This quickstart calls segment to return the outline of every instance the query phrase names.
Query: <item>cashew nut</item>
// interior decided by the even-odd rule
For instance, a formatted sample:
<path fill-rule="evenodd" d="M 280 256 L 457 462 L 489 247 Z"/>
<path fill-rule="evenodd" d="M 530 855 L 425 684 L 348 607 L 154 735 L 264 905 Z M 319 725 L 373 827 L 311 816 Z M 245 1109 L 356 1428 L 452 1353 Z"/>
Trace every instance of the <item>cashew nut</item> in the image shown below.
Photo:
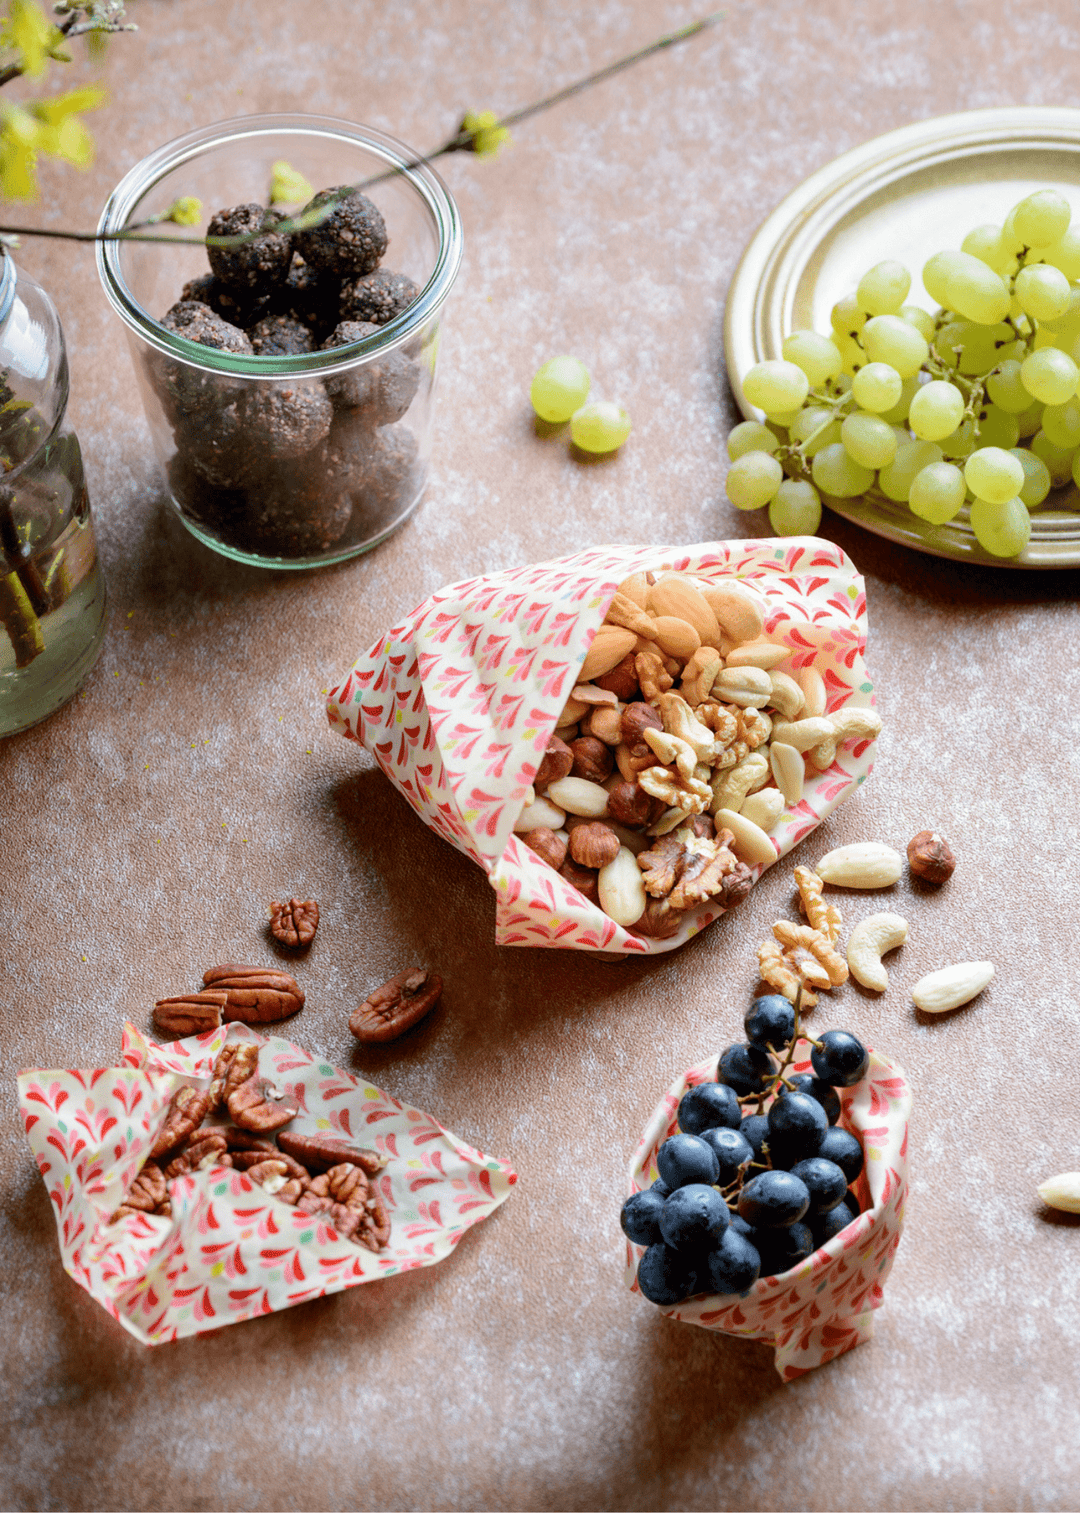
<path fill-rule="evenodd" d="M 719 809 L 728 809 L 740 811 L 747 796 L 763 786 L 770 776 L 770 766 L 765 756 L 757 752 L 750 752 L 729 770 L 716 774 L 713 780 L 713 795 L 711 807 L 714 812 Z"/>
<path fill-rule="evenodd" d="M 768 703 L 774 708 L 788 721 L 795 720 L 803 708 L 805 702 L 803 693 L 797 682 L 788 674 L 774 671 L 770 673 L 772 692 Z"/>
<path fill-rule="evenodd" d="M 900 946 L 907 940 L 908 926 L 904 917 L 890 913 L 879 913 L 863 919 L 853 929 L 848 941 L 847 958 L 851 973 L 862 986 L 883 993 L 888 984 L 888 974 L 881 961 L 882 955 Z"/>

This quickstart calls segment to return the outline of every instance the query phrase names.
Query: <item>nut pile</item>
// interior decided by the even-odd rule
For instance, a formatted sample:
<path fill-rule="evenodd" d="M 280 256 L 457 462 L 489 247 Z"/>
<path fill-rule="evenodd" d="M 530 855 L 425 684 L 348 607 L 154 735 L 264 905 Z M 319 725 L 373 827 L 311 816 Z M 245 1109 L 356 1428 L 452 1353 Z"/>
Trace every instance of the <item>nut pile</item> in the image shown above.
<path fill-rule="evenodd" d="M 368 540 L 399 518 L 418 482 L 417 446 L 412 432 L 399 424 L 421 385 L 422 371 L 414 352 L 398 350 L 334 377 L 245 381 L 154 358 L 150 376 L 177 444 L 169 482 L 184 512 L 228 544 L 255 552 L 291 557 L 310 555 Z M 411 279 L 378 266 L 389 242 L 381 213 L 367 196 L 344 189 L 320 191 L 305 212 L 343 196 L 323 223 L 290 236 L 275 229 L 283 217 L 255 203 L 219 210 L 208 224 L 211 237 L 258 233 L 253 241 L 234 248 L 208 247 L 211 274 L 191 280 L 162 320 L 163 327 L 211 349 L 252 357 L 279 357 L 331 350 L 371 336 L 410 306 L 420 292 Z"/>
<path fill-rule="evenodd" d="M 280 1201 L 311 1215 L 323 1214 L 340 1236 L 374 1252 L 386 1248 L 391 1222 L 377 1186 L 370 1180 L 386 1163 L 378 1153 L 335 1137 L 305 1135 L 284 1129 L 299 1112 L 299 1104 L 283 1090 L 258 1075 L 258 1045 L 234 1042 L 225 1045 L 215 1061 L 209 1087 L 203 1091 L 186 1084 L 174 1093 L 148 1157 L 109 1222 L 134 1213 L 170 1216 L 169 1181 L 199 1170 L 225 1167 L 244 1171 L 248 1178 Z M 227 1112 L 231 1124 L 206 1121 Z"/>
<path fill-rule="evenodd" d="M 780 669 L 791 653 L 765 636 L 763 600 L 738 580 L 709 583 L 682 572 L 640 572 L 621 583 L 581 665 L 581 673 L 535 776 L 515 830 L 532 850 L 617 923 L 641 936 L 664 940 L 676 935 L 687 913 L 713 900 L 727 909 L 742 901 L 753 884 L 752 866 L 775 861 L 776 849 L 769 835 L 786 808 L 801 801 L 807 776 L 828 769 L 845 740 L 876 738 L 883 725 L 873 709 L 846 708 L 828 716 L 824 680 L 813 666 L 792 675 Z"/>

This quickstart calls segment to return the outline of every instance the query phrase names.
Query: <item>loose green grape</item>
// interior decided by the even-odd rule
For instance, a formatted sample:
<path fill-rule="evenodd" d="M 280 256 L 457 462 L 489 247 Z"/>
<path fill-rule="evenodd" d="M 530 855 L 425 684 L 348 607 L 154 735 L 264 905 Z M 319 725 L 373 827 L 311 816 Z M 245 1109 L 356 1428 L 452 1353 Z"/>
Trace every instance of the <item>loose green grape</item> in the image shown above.
<path fill-rule="evenodd" d="M 899 426 L 905 423 L 909 414 L 910 406 L 919 386 L 917 375 L 902 380 L 901 395 L 895 406 L 881 414 L 881 418 L 885 420 L 891 425 Z"/>
<path fill-rule="evenodd" d="M 569 356 L 559 356 L 543 364 L 534 376 L 530 389 L 530 400 L 537 415 L 546 422 L 559 423 L 567 421 L 587 400 L 590 387 L 590 376 L 586 367 L 579 359 Z"/>
<path fill-rule="evenodd" d="M 978 324 L 992 325 L 1004 321 L 1009 309 L 1009 292 L 1001 277 L 977 257 L 963 251 L 948 251 L 935 254 L 923 268 L 923 282 L 930 296 L 947 308 Z"/>
<path fill-rule="evenodd" d="M 769 505 L 769 519 L 772 530 L 777 536 L 812 535 L 816 533 L 821 521 L 822 507 L 819 493 L 808 481 L 793 479 L 784 479 Z"/>
<path fill-rule="evenodd" d="M 852 378 L 852 395 L 860 408 L 871 413 L 880 414 L 893 408 L 900 400 L 903 389 L 903 380 L 895 368 L 884 362 L 872 362 L 865 365 Z"/>
<path fill-rule="evenodd" d="M 966 492 L 964 477 L 960 469 L 951 463 L 937 462 L 922 468 L 915 476 L 911 483 L 908 501 L 909 507 L 916 516 L 934 524 L 942 524 L 954 518 L 964 503 Z"/>
<path fill-rule="evenodd" d="M 617 450 L 625 441 L 631 432 L 632 424 L 628 413 L 622 406 L 610 401 L 594 401 L 584 406 L 573 414 L 570 421 L 570 429 L 572 442 L 583 451 L 598 454 L 605 454 Z"/>
<path fill-rule="evenodd" d="M 899 312 L 910 289 L 911 279 L 909 271 L 900 263 L 892 260 L 887 260 L 877 264 L 862 275 L 856 291 L 856 298 L 859 308 L 876 317 Z"/>
<path fill-rule="evenodd" d="M 849 498 L 866 492 L 875 479 L 873 471 L 861 466 L 852 459 L 842 443 L 833 443 L 817 453 L 812 462 L 812 474 L 814 483 L 823 493 L 840 498 Z"/>
<path fill-rule="evenodd" d="M 901 317 L 917 328 L 928 342 L 930 342 L 936 330 L 936 323 L 933 315 L 919 306 L 904 304 L 899 313 Z"/>
<path fill-rule="evenodd" d="M 862 333 L 862 344 L 870 361 L 888 363 L 904 378 L 916 374 L 929 356 L 929 346 L 921 332 L 897 315 L 874 316 L 867 324 Z"/>
<path fill-rule="evenodd" d="M 1021 381 L 1031 396 L 1045 404 L 1063 404 L 1077 392 L 1077 384 L 1080 379 L 1080 370 L 1070 356 L 1056 348 L 1050 347 L 1030 354 L 1021 364 Z"/>
<path fill-rule="evenodd" d="M 1074 458 L 1077 454 L 1076 449 L 1060 447 L 1053 443 L 1043 430 L 1039 430 L 1031 439 L 1030 446 L 1032 453 L 1043 461 L 1049 471 L 1053 487 L 1060 487 L 1067 483 L 1072 475 Z"/>
<path fill-rule="evenodd" d="M 1026 410 L 1017 415 L 1019 429 L 1019 439 L 1024 440 L 1032 437 L 1041 429 L 1044 407 L 1040 401 L 1033 401 Z"/>
<path fill-rule="evenodd" d="M 728 498 L 740 510 L 751 510 L 764 507 L 773 498 L 783 481 L 783 471 L 777 459 L 766 452 L 754 451 L 745 454 L 733 462 L 728 472 L 725 486 Z"/>
<path fill-rule="evenodd" d="M 978 441 L 975 421 L 969 418 L 963 421 L 959 427 L 947 437 L 942 439 L 941 446 L 945 456 L 954 460 L 965 460 L 976 448 Z"/>
<path fill-rule="evenodd" d="M 1080 403 L 1075 396 L 1064 404 L 1055 406 L 1047 405 L 1043 413 L 1043 429 L 1045 433 L 1054 444 L 1064 449 L 1072 449 L 1080 446 Z"/>
<path fill-rule="evenodd" d="M 818 388 L 829 379 L 839 375 L 843 367 L 843 357 L 835 342 L 811 330 L 799 330 L 791 333 L 783 342 L 782 351 L 783 358 L 799 367 L 806 375 L 812 388 Z"/>
<path fill-rule="evenodd" d="M 1026 448 L 1016 447 L 1012 452 L 1019 462 L 1024 471 L 1024 482 L 1019 491 L 1019 496 L 1029 510 L 1036 508 L 1044 501 L 1049 493 L 1052 482 L 1049 470 L 1041 458 Z"/>
<path fill-rule="evenodd" d="M 1015 294 L 1024 313 L 1040 321 L 1054 321 L 1062 318 L 1069 309 L 1071 292 L 1069 281 L 1061 271 L 1046 264 L 1037 264 L 1021 268 L 1015 280 Z"/>
<path fill-rule="evenodd" d="M 806 400 L 810 385 L 806 374 L 791 361 L 773 359 L 759 363 L 749 369 L 743 381 L 743 391 L 747 401 L 769 414 L 785 414 L 799 409 Z"/>
<path fill-rule="evenodd" d="M 995 447 L 1010 451 L 1019 441 L 1019 427 L 1016 417 L 994 405 L 983 406 L 977 418 L 976 429 L 977 439 L 979 447 Z"/>
<path fill-rule="evenodd" d="M 1080 279 L 1080 231 L 1071 226 L 1060 240 L 1043 249 L 1041 255 L 1044 262 L 1064 273 L 1071 282 Z"/>
<path fill-rule="evenodd" d="M 800 412 L 790 428 L 790 438 L 792 443 L 800 446 L 804 455 L 810 460 L 824 447 L 840 440 L 841 430 L 840 421 L 834 418 L 832 411 L 825 407 L 810 405 Z"/>
<path fill-rule="evenodd" d="M 1046 189 L 1030 194 L 1018 203 L 1010 214 L 1016 234 L 1020 236 L 1024 245 L 1035 248 L 1047 247 L 1059 241 L 1068 230 L 1071 218 L 1071 208 L 1069 202 L 1057 191 Z"/>
<path fill-rule="evenodd" d="M 868 318 L 866 312 L 859 307 L 855 294 L 847 294 L 832 307 L 831 318 L 832 327 L 837 336 L 854 339 L 861 332 Z"/>
<path fill-rule="evenodd" d="M 841 440 L 848 454 L 860 467 L 876 470 L 889 464 L 895 456 L 897 448 L 897 437 L 893 428 L 877 416 L 862 411 L 846 416 L 841 429 Z"/>
<path fill-rule="evenodd" d="M 972 529 L 980 545 L 990 554 L 1002 558 L 1017 557 L 1027 545 L 1031 534 L 1031 520 L 1027 509 L 1018 496 L 1007 501 L 995 503 L 977 498 L 970 507 L 970 518 Z"/>
<path fill-rule="evenodd" d="M 915 440 L 900 445 L 893 463 L 879 473 L 878 483 L 887 497 L 897 502 L 908 502 L 911 488 L 915 476 L 924 468 L 941 462 L 943 458 L 942 448 L 935 443 Z"/>
<path fill-rule="evenodd" d="M 775 452 L 781 444 L 780 439 L 765 425 L 755 421 L 744 421 L 735 426 L 728 435 L 726 445 L 729 459 L 733 462 L 750 451 L 763 451 L 771 454 Z"/>
<path fill-rule="evenodd" d="M 1005 272 L 1008 265 L 1012 259 L 1010 252 L 1002 246 L 1002 229 L 1000 225 L 984 224 L 974 228 L 964 239 L 961 245 L 961 250 L 978 258 L 1000 275 Z"/>
<path fill-rule="evenodd" d="M 1031 398 L 1021 380 L 1021 363 L 1012 357 L 999 363 L 986 380 L 987 393 L 995 405 L 1011 414 L 1020 415 L 1031 406 Z"/>
<path fill-rule="evenodd" d="M 983 447 L 973 452 L 967 461 L 964 470 L 965 482 L 977 498 L 993 503 L 1000 504 L 1018 495 L 1024 481 L 1023 467 L 1010 452 L 996 447 Z"/>
<path fill-rule="evenodd" d="M 909 414 L 909 426 L 914 435 L 922 440 L 939 441 L 954 432 L 962 421 L 965 405 L 964 396 L 956 386 L 946 381 L 934 380 L 918 389 L 911 402 Z"/>

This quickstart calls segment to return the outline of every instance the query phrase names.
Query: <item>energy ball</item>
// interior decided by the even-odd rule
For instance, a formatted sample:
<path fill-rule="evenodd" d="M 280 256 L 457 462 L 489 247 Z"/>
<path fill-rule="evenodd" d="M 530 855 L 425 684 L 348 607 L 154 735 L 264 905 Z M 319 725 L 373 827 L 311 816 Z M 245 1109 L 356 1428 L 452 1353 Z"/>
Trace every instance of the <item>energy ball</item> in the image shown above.
<path fill-rule="evenodd" d="M 225 408 L 236 400 L 241 381 L 154 353 L 148 360 L 148 373 L 169 424 L 176 426 L 189 417 L 212 418 L 216 410 Z M 164 328 L 206 347 L 236 354 L 252 355 L 251 343 L 243 332 L 224 320 L 206 305 L 195 301 L 183 301 L 172 307 L 161 322 Z"/>
<path fill-rule="evenodd" d="M 197 414 L 190 423 L 178 425 L 175 434 L 178 450 L 184 455 L 195 472 L 216 488 L 228 490 L 244 487 L 251 469 L 252 453 L 248 441 L 248 429 L 241 404 L 234 402 Z"/>
<path fill-rule="evenodd" d="M 309 452 L 328 436 L 334 410 L 321 388 L 294 384 L 283 388 L 268 388 L 264 391 L 249 389 L 242 402 L 243 419 L 249 430 L 251 444 L 262 448 L 266 456 L 275 461 L 299 457 Z"/>
<path fill-rule="evenodd" d="M 258 485 L 249 491 L 244 543 L 250 546 L 288 559 L 329 551 L 343 536 L 353 514 L 348 477 L 324 443 L 300 460 L 268 467 Z"/>
<path fill-rule="evenodd" d="M 379 429 L 364 481 L 353 493 L 353 519 L 349 532 L 349 540 L 364 541 L 387 531 L 397 522 L 414 498 L 419 476 L 418 447 L 413 433 L 402 425 Z"/>
<path fill-rule="evenodd" d="M 370 199 L 346 185 L 318 192 L 301 214 L 316 210 L 337 199 L 341 200 L 320 225 L 294 234 L 295 247 L 305 261 L 318 272 L 334 274 L 343 279 L 368 273 L 377 266 L 388 245 L 387 233 L 382 214 Z"/>
<path fill-rule="evenodd" d="M 314 337 L 309 327 L 294 316 L 287 314 L 267 315 L 250 328 L 249 335 L 254 354 L 260 356 L 279 356 L 307 354 L 315 350 Z"/>
<path fill-rule="evenodd" d="M 277 212 L 252 203 L 218 211 L 209 223 L 208 235 L 226 237 L 263 232 L 250 242 L 233 247 L 206 247 L 212 273 L 224 283 L 235 288 L 267 294 L 286 281 L 292 258 L 292 238 L 272 230 L 284 218 Z"/>
<path fill-rule="evenodd" d="M 320 341 L 338 324 L 341 283 L 338 278 L 317 273 L 294 251 L 292 264 L 285 283 L 274 297 L 274 311 L 292 316 L 307 325 L 316 335 L 316 340 Z"/>
<path fill-rule="evenodd" d="M 340 314 L 343 321 L 365 322 L 378 326 L 384 325 L 404 312 L 420 293 L 417 285 L 405 275 L 380 268 L 344 284 L 341 291 Z"/>
<path fill-rule="evenodd" d="M 225 320 L 207 305 L 196 300 L 183 300 L 168 310 L 161 323 L 165 328 L 192 341 L 208 347 L 233 353 L 249 355 L 253 353 L 252 345 L 245 333 Z"/>
<path fill-rule="evenodd" d="M 350 371 L 325 379 L 326 390 L 336 408 L 362 412 L 368 424 L 373 426 L 391 424 L 405 414 L 420 384 L 420 367 L 402 351 L 395 351 L 358 365 Z M 378 332 L 379 327 L 369 322 L 344 321 L 322 344 L 321 351 L 350 345 Z"/>
<path fill-rule="evenodd" d="M 263 316 L 270 313 L 270 299 L 266 296 L 232 288 L 210 273 L 185 283 L 181 293 L 181 302 L 193 301 L 206 305 L 223 319 L 239 329 L 246 330 Z"/>

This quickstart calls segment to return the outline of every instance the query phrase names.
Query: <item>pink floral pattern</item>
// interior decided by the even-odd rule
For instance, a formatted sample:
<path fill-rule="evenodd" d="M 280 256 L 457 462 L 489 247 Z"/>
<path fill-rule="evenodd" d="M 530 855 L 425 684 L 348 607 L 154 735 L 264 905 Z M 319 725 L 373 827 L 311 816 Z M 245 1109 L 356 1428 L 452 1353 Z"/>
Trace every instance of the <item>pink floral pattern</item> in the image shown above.
<path fill-rule="evenodd" d="M 794 1379 L 873 1337 L 873 1313 L 884 1301 L 883 1289 L 901 1237 L 907 1191 L 908 1128 L 912 1099 L 904 1072 L 895 1064 L 872 1050 L 869 1074 L 851 1090 L 840 1090 L 842 1109 L 840 1124 L 861 1138 L 867 1163 L 856 1187 L 862 1211 L 854 1222 L 795 1268 L 779 1276 L 760 1279 L 743 1297 L 701 1297 L 665 1311 L 666 1316 L 725 1333 L 759 1340 L 773 1346 L 776 1369 L 784 1381 Z M 659 1145 L 677 1131 L 677 1105 L 688 1087 L 716 1079 L 718 1056 L 690 1070 L 674 1083 L 652 1114 L 629 1169 L 629 1194 L 649 1187 L 658 1176 L 655 1159 Z M 636 1271 L 643 1248 L 626 1243 L 626 1284 L 637 1294 Z M 800 1040 L 794 1067 L 795 1072 L 811 1071 L 807 1043 Z"/>
<path fill-rule="evenodd" d="M 503 1203 L 517 1179 L 512 1167 L 465 1144 L 425 1113 L 398 1101 L 363 1079 L 341 1071 L 289 1042 L 234 1024 L 165 1046 L 154 1045 L 130 1024 L 125 1027 L 121 1066 L 87 1071 L 27 1071 L 19 1076 L 20 1102 L 28 1139 L 55 1208 L 63 1266 L 102 1306 L 140 1341 L 152 1345 L 217 1328 L 444 1259 L 467 1231 Z M 183 1084 L 206 1087 L 214 1060 L 227 1038 L 259 1045 L 259 1071 L 297 1096 L 302 1108 L 291 1129 L 344 1136 L 389 1158 L 377 1181 L 392 1222 L 389 1247 L 377 1255 L 342 1239 L 322 1217 L 300 1213 L 266 1194 L 242 1172 L 218 1166 L 170 1182 L 172 1218 L 139 1215 L 108 1222 L 152 1146 L 172 1093 Z"/>
<path fill-rule="evenodd" d="M 703 544 L 692 548 L 612 547 L 447 586 L 420 605 L 357 661 L 326 702 L 330 723 L 340 733 L 365 745 L 424 822 L 485 869 L 497 898 L 496 937 L 499 944 L 579 949 L 641 955 L 675 949 L 724 911 L 718 904 L 705 907 L 668 940 L 647 941 L 614 924 L 512 834 L 514 823 L 591 641 L 621 580 L 638 569 L 690 571 L 714 583 L 733 576 L 753 585 L 767 600 L 766 634 L 790 649 L 789 671 L 815 664 L 826 682 L 829 709 L 876 702 L 865 666 L 866 606 L 862 580 L 842 550 L 818 537 Z M 848 742 L 827 772 L 808 776 L 805 799 L 784 815 L 772 832 L 778 858 L 785 855 L 870 775 L 872 745 Z"/>

